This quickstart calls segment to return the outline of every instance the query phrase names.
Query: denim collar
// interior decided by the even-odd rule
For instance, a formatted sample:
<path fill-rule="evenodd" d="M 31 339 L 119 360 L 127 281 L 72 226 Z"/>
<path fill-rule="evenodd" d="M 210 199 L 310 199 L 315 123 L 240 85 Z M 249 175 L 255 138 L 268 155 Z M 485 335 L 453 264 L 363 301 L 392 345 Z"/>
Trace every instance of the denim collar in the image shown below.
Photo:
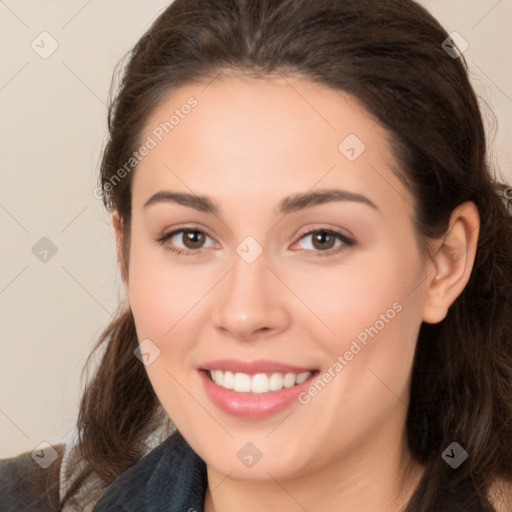
<path fill-rule="evenodd" d="M 142 511 L 155 512 L 202 512 L 207 484 L 206 464 L 191 448 L 179 432 L 175 432 L 161 444 L 145 456 L 116 480 L 109 488 L 94 508 L 94 512 L 138 512 Z"/>
<path fill-rule="evenodd" d="M 168 438 L 123 474 L 110 486 L 94 508 L 92 512 L 203 512 L 204 501 L 207 484 L 206 464 L 192 449 L 177 430 Z M 438 498 L 438 503 L 434 509 L 438 512 L 483 512 L 484 508 L 479 502 L 471 482 L 463 481 L 454 488 L 444 490 Z"/>

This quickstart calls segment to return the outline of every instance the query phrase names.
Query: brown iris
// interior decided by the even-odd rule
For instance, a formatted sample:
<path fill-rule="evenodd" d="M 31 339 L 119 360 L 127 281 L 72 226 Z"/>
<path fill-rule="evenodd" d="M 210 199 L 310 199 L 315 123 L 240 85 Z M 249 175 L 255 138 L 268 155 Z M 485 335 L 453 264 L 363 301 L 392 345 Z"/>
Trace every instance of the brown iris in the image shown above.
<path fill-rule="evenodd" d="M 183 241 L 185 246 L 190 249 L 196 249 L 201 248 L 201 246 L 205 241 L 205 234 L 195 230 L 183 230 Z"/>
<path fill-rule="evenodd" d="M 332 234 L 327 231 L 320 230 L 322 231 L 317 231 L 312 235 L 313 241 L 313 246 L 318 249 L 323 250 L 329 249 L 333 247 L 335 242 L 336 237 Z M 328 242 L 331 242 L 328 246 L 324 245 Z"/>

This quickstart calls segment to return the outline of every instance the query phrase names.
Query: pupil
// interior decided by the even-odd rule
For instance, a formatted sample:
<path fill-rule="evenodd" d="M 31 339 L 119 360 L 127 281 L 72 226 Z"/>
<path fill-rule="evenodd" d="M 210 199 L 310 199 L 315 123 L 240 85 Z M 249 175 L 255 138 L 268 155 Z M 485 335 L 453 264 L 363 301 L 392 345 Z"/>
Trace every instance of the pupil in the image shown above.
<path fill-rule="evenodd" d="M 331 248 L 334 237 L 330 233 L 323 231 L 319 231 L 313 239 L 314 245 L 321 249 L 326 249 L 325 243 L 329 241 L 331 242 L 327 248 Z M 196 248 L 201 245 L 204 241 L 204 235 L 196 231 L 185 231 L 187 242 L 192 244 L 192 247 Z"/>
<path fill-rule="evenodd" d="M 321 231 L 317 233 L 317 235 L 313 238 L 314 244 L 315 246 L 319 245 L 318 246 L 317 248 L 324 249 L 328 249 L 332 247 L 332 243 L 327 245 L 329 246 L 327 248 L 325 245 L 326 239 L 331 239 L 331 243 L 334 239 L 334 238 L 331 234 L 324 231 Z"/>
<path fill-rule="evenodd" d="M 201 245 L 204 241 L 204 236 L 203 234 L 196 231 L 187 231 L 185 232 L 186 236 L 186 241 L 191 244 L 193 248 L 196 248 Z"/>

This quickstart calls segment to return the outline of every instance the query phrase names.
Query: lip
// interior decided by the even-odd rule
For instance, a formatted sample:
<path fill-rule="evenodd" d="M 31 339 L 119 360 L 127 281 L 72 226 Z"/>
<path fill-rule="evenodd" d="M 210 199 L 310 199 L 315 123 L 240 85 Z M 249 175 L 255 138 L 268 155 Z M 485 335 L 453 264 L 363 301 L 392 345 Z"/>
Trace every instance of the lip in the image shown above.
<path fill-rule="evenodd" d="M 234 417 L 253 420 L 268 418 L 286 409 L 296 402 L 299 394 L 309 387 L 313 379 L 317 377 L 319 371 L 270 361 L 264 361 L 244 362 L 232 360 L 219 360 L 204 365 L 198 372 L 207 396 L 220 410 Z M 225 371 L 239 372 L 251 374 L 260 373 L 283 372 L 300 373 L 311 370 L 312 375 L 305 381 L 290 388 L 283 388 L 277 391 L 270 391 L 264 394 L 242 393 L 227 389 L 216 384 L 208 375 L 209 369 L 217 369 Z"/>
<path fill-rule="evenodd" d="M 207 370 L 216 370 L 229 371 L 235 373 L 244 373 L 252 375 L 259 373 L 272 373 L 276 372 L 283 373 L 301 373 L 309 371 L 313 372 L 316 369 L 309 367 L 302 367 L 274 361 L 260 359 L 262 360 L 247 361 L 231 359 L 221 359 L 207 362 L 201 365 L 200 369 Z"/>

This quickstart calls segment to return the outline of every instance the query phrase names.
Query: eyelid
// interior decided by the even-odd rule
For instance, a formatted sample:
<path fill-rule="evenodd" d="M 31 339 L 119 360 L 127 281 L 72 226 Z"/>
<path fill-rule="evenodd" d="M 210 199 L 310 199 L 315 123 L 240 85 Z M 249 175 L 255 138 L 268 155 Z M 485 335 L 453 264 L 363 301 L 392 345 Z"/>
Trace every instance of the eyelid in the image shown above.
<path fill-rule="evenodd" d="M 338 228 L 331 227 L 327 225 L 319 225 L 317 226 L 305 228 L 296 235 L 297 241 L 291 246 L 295 245 L 306 236 L 310 236 L 319 231 L 324 231 L 331 234 L 342 241 L 341 247 L 333 248 L 322 251 L 318 250 L 303 250 L 309 254 L 323 256 L 334 255 L 342 252 L 346 247 L 342 246 L 352 246 L 356 243 L 352 234 L 349 235 L 344 233 Z M 165 242 L 182 232 L 189 231 L 194 231 L 205 235 L 217 243 L 214 237 L 210 235 L 208 231 L 204 228 L 192 225 L 187 225 L 183 226 L 179 226 L 164 234 L 160 237 L 156 239 L 166 250 L 183 255 L 201 255 L 206 248 L 192 249 L 183 249 L 179 247 L 170 247 Z"/>
<path fill-rule="evenodd" d="M 303 236 L 314 233 L 314 232 L 323 231 L 329 232 L 339 236 L 344 239 L 348 242 L 355 243 L 355 238 L 353 234 L 347 230 L 344 230 L 341 228 L 326 224 L 319 224 L 312 227 L 305 228 L 304 230 L 300 230 L 296 236 L 299 241 Z"/>
<path fill-rule="evenodd" d="M 303 250 L 306 256 L 310 257 L 321 256 L 336 256 L 344 252 L 347 248 L 356 245 L 355 239 L 352 234 L 346 234 L 339 228 L 326 225 L 318 225 L 300 231 L 298 235 L 296 235 L 297 240 L 292 246 L 294 246 L 307 236 L 311 236 L 318 232 L 322 232 L 323 231 L 332 235 L 337 239 L 341 241 L 341 244 L 332 248 L 323 251 L 319 250 Z"/>
<path fill-rule="evenodd" d="M 186 231 L 195 231 L 203 234 L 217 243 L 218 243 L 212 235 L 204 228 L 192 225 L 187 225 L 181 226 L 176 227 L 157 238 L 156 241 L 163 244 L 168 240 L 180 233 Z M 182 251 L 199 252 L 204 248 L 199 248 L 201 249 L 194 250 L 186 249 Z"/>

